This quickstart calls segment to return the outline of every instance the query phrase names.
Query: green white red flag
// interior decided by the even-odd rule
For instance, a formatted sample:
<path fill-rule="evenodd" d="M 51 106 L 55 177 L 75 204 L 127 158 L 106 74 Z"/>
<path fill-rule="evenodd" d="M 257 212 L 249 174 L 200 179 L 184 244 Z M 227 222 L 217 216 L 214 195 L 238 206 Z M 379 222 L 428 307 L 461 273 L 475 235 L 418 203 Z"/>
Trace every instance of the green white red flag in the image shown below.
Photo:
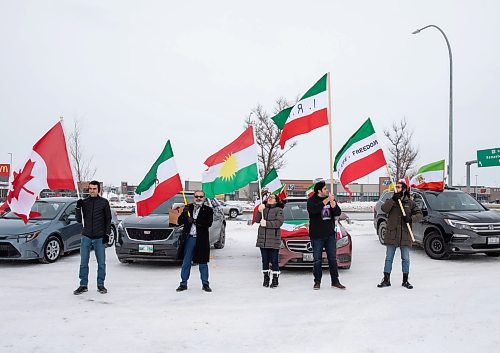
<path fill-rule="evenodd" d="M 283 150 L 286 142 L 296 136 L 307 133 L 315 129 L 328 124 L 328 102 L 329 98 L 327 84 L 328 74 L 326 74 L 308 90 L 293 107 L 287 108 L 283 110 L 275 116 L 272 119 L 281 131 L 281 135 L 279 143 Z"/>
<path fill-rule="evenodd" d="M 245 186 L 249 183 L 258 179 L 257 158 L 258 158 L 257 149 L 254 136 L 253 126 L 250 126 L 235 140 L 208 158 L 204 163 L 208 168 L 202 175 L 202 189 L 208 198 L 213 198 L 215 195 L 229 193 Z"/>
<path fill-rule="evenodd" d="M 170 141 L 168 140 L 162 152 L 139 185 L 135 191 L 134 200 L 136 203 L 136 212 L 138 216 L 147 216 L 156 208 L 179 192 L 183 190 L 182 183 L 176 165 L 173 152 Z"/>
<path fill-rule="evenodd" d="M 314 194 L 314 187 L 315 183 L 312 183 L 307 189 L 305 193 L 307 198 L 309 198 L 313 196 Z"/>
<path fill-rule="evenodd" d="M 336 155 L 333 169 L 339 173 L 340 182 L 349 194 L 352 194 L 347 187 L 348 184 L 363 177 L 384 166 L 386 162 L 383 151 L 375 132 L 371 120 L 368 118 L 358 130 L 353 134 Z"/>
<path fill-rule="evenodd" d="M 417 174 L 410 180 L 411 187 L 419 189 L 423 189 L 436 190 L 440 191 L 444 190 L 444 181 L 445 161 L 441 159 L 440 161 L 434 162 L 421 167 L 417 172 Z"/>
<path fill-rule="evenodd" d="M 31 211 L 31 209 L 38 198 L 41 191 L 45 189 L 56 190 L 75 190 L 75 185 L 68 156 L 66 141 L 63 129 L 62 123 L 58 121 L 33 147 L 31 153 L 24 165 L 22 169 L 15 170 L 9 182 L 9 189 L 7 195 L 7 201 L 10 211 L 14 213 L 27 223 L 30 218 L 34 218 L 37 214 Z"/>
<path fill-rule="evenodd" d="M 268 189 L 269 193 L 263 200 L 259 199 L 256 200 L 254 207 L 252 219 L 252 223 L 255 223 L 255 218 L 258 211 L 258 206 L 268 198 L 266 197 L 270 194 L 278 195 L 279 199 L 282 200 L 287 198 L 286 188 L 286 184 L 282 183 L 278 177 L 277 173 L 274 166 L 262 180 L 261 185 L 262 189 Z"/>

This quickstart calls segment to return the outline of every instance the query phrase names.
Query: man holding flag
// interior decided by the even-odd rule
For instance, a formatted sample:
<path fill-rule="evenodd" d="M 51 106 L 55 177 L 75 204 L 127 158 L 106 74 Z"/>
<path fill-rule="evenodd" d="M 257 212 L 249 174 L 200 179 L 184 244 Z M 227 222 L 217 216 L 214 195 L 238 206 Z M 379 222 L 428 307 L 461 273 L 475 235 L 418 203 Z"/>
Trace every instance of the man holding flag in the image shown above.
<path fill-rule="evenodd" d="M 332 286 L 341 289 L 346 289 L 340 282 L 337 265 L 336 254 L 336 232 L 335 217 L 340 216 L 341 212 L 340 208 L 335 200 L 334 195 L 330 195 L 327 187 L 325 181 L 318 181 L 314 187 L 314 195 L 309 198 L 307 202 L 307 208 L 309 215 L 309 237 L 310 235 L 313 251 L 313 256 L 314 290 L 320 290 L 322 274 L 322 257 L 323 249 L 326 251 L 330 273 Z"/>
<path fill-rule="evenodd" d="M 89 197 L 85 199 L 78 199 L 75 213 L 77 222 L 83 223 L 80 250 L 80 255 L 81 259 L 79 272 L 80 286 L 73 292 L 76 296 L 88 291 L 89 260 L 91 251 L 93 248 L 95 254 L 98 266 L 97 275 L 97 288 L 99 293 L 106 294 L 107 290 L 104 284 L 106 275 L 105 252 L 105 245 L 109 240 L 109 235 L 111 231 L 111 210 L 108 200 L 100 196 L 100 183 L 94 180 L 89 183 Z"/>
<path fill-rule="evenodd" d="M 384 270 L 384 276 L 381 283 L 377 285 L 380 288 L 391 286 L 390 277 L 394 257 L 397 247 L 400 248 L 402 263 L 403 278 L 402 285 L 406 288 L 411 289 L 414 287 L 408 282 L 410 262 L 410 251 L 412 244 L 412 239 L 407 224 L 411 224 L 414 222 L 420 222 L 423 217 L 422 212 L 411 198 L 408 188 L 403 178 L 396 183 L 394 195 L 386 201 L 381 207 L 383 212 L 388 213 L 387 229 L 384 239 L 386 247 L 386 254 Z M 398 204 L 400 200 L 406 213 L 404 215 L 401 208 Z"/>

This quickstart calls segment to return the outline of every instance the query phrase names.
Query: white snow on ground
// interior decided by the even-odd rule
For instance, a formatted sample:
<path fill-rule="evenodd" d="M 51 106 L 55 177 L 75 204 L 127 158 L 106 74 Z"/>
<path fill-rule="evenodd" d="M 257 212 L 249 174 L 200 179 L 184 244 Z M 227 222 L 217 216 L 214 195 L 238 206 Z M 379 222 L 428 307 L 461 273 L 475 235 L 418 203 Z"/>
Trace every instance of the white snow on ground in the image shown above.
<path fill-rule="evenodd" d="M 347 202 L 339 204 L 340 208 L 341 206 L 342 211 L 351 212 L 372 212 L 373 208 L 376 204 L 376 202 L 365 202 L 360 201 L 356 202 L 353 202 L 349 203 Z"/>
<path fill-rule="evenodd" d="M 377 240 L 371 221 L 356 221 L 347 227 L 353 236 L 353 263 L 351 269 L 340 271 L 340 279 L 347 287 L 346 291 L 330 288 L 326 270 L 322 290 L 312 291 L 312 275 L 310 270 L 283 271 L 278 289 L 261 287 L 260 254 L 255 245 L 256 226 L 250 227 L 240 221 L 228 222 L 226 248 L 212 251 L 210 278 L 214 293 L 201 292 L 198 269 L 194 266 L 188 292 L 175 293 L 179 278 L 179 266 L 155 264 L 119 264 L 112 248 L 107 249 L 107 296 L 95 291 L 96 262 L 92 259 L 89 292 L 77 297 L 71 293 L 78 285 L 79 254 L 66 256 L 56 263 L 48 265 L 29 263 L 0 263 L 0 353 L 19 352 L 135 352 L 367 352 L 497 352 L 500 341 L 498 328 L 500 309 L 499 259 L 479 255 L 444 261 L 431 260 L 419 249 L 412 251 L 411 282 L 416 286 L 412 291 L 401 287 L 400 261 L 395 261 L 391 287 L 382 289 L 375 287 L 381 278 L 385 249 Z"/>

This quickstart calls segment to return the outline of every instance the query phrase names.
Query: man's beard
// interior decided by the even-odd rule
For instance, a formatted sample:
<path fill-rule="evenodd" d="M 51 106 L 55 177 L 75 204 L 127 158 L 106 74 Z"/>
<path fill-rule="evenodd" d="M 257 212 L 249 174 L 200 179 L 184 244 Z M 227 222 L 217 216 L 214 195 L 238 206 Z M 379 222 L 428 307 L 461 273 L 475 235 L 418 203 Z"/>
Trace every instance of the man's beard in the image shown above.
<path fill-rule="evenodd" d="M 199 206 L 201 206 L 203 203 L 203 201 L 197 201 L 199 200 L 195 201 L 195 204 Z"/>

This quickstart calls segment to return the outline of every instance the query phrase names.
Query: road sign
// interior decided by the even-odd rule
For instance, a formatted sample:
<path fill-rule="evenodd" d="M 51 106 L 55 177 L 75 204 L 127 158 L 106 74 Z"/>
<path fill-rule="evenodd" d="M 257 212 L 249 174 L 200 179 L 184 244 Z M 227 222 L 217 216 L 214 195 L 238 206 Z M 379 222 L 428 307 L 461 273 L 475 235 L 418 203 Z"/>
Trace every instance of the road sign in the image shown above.
<path fill-rule="evenodd" d="M 479 150 L 477 151 L 477 155 L 478 167 L 485 167 L 500 166 L 500 148 L 492 148 L 494 149 Z"/>

